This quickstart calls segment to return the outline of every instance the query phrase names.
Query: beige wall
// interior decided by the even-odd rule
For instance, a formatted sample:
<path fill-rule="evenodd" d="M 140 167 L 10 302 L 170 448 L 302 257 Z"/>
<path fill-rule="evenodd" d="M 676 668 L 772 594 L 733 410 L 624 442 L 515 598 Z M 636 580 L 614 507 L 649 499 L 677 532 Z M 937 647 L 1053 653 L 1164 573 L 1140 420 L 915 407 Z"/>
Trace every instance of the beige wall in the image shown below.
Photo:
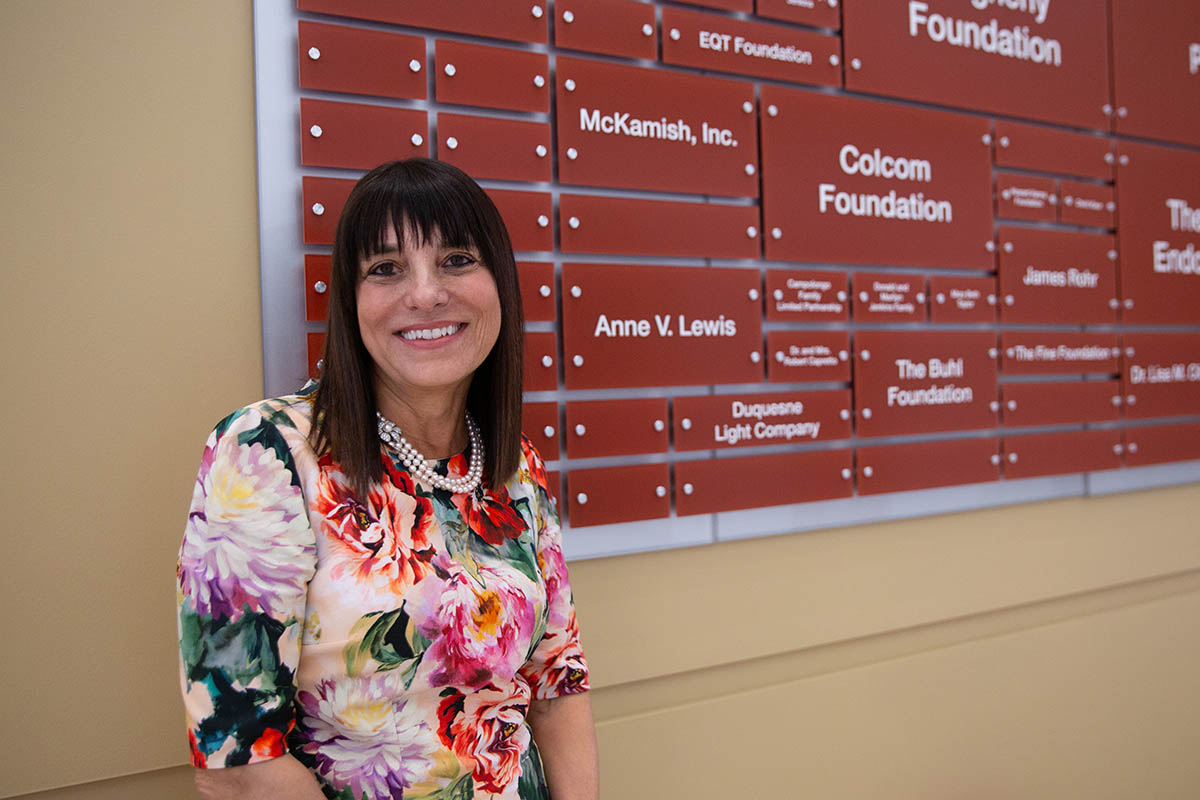
<path fill-rule="evenodd" d="M 0 297 L 0 324 L 5 345 L 3 439 L 12 448 L 2 486 L 5 552 L 1 606 L 0 798 L 29 794 L 47 800 L 138 800 L 189 796 L 174 658 L 171 571 L 202 438 L 216 418 L 260 392 L 251 22 L 247 0 L 195 2 L 6 0 L 0 4 L 0 63 L 4 80 L 2 247 L 8 289 Z M 1191 798 L 1200 784 L 1200 702 L 1194 667 L 1200 660 L 1200 487 L 1185 487 L 1097 499 L 1079 499 L 579 563 L 572 571 L 592 666 L 607 798 L 827 797 L 832 798 Z"/>

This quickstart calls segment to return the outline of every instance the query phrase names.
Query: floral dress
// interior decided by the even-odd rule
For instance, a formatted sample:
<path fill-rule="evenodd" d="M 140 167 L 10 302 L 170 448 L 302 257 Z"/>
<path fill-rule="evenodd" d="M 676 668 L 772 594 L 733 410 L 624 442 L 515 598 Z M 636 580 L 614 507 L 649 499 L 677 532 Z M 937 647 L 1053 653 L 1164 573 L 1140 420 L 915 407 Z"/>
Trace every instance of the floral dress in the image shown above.
<path fill-rule="evenodd" d="M 526 721 L 530 702 L 588 690 L 588 677 L 560 543 L 560 531 L 542 460 L 525 439 L 518 473 L 500 490 L 460 495 L 416 482 L 402 464 L 381 447 L 385 477 L 364 498 L 356 497 L 335 462 L 315 455 L 307 440 L 311 422 L 311 390 L 243 408 L 219 423 L 206 444 L 177 567 L 181 674 L 194 765 L 202 768 L 258 763 L 289 752 L 313 771 L 327 797 L 343 800 L 461 800 L 465 798 L 547 798 L 540 760 Z M 465 475 L 468 455 L 461 454 L 437 463 L 441 474 Z"/>

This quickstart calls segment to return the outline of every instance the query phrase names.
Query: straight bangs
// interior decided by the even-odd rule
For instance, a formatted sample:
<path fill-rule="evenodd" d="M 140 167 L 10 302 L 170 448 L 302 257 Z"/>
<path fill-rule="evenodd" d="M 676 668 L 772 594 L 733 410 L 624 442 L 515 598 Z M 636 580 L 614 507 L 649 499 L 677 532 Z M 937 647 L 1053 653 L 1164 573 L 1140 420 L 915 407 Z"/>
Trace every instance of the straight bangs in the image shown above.
<path fill-rule="evenodd" d="M 477 196 L 470 197 L 458 186 L 452 188 L 430 180 L 387 181 L 379 180 L 368 184 L 359 198 L 357 212 L 346 220 L 343 246 L 345 255 L 354 254 L 356 263 L 385 252 L 389 232 L 394 232 L 399 249 L 404 250 L 406 235 L 411 234 L 417 237 L 416 245 L 438 242 L 445 247 L 477 250 L 490 271 L 496 259 L 496 242 L 489 241 L 489 226 L 480 211 L 480 203 L 492 203 L 484 192 L 476 186 Z"/>

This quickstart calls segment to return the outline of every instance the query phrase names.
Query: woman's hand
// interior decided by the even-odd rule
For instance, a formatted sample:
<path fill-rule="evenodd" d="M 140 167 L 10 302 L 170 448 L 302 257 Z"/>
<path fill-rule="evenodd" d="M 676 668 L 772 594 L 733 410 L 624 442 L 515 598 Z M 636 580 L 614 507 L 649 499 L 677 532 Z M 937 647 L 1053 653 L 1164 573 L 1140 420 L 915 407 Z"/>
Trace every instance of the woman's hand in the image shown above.
<path fill-rule="evenodd" d="M 324 795 L 312 773 L 289 753 L 277 758 L 249 765 L 212 769 L 198 769 L 195 776 L 195 783 L 200 796 L 206 800 L 277 800 L 282 797 L 291 800 L 324 800 Z"/>
<path fill-rule="evenodd" d="M 598 800 L 598 755 L 593 717 L 588 692 L 546 700 L 533 700 L 527 719 L 542 759 L 545 776 L 552 800 Z"/>

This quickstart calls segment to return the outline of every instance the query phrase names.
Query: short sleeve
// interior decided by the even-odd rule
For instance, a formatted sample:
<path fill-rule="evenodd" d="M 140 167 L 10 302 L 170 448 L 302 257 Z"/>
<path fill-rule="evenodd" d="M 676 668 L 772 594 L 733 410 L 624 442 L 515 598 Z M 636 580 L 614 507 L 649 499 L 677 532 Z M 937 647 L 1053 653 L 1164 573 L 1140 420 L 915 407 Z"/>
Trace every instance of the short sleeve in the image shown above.
<path fill-rule="evenodd" d="M 208 440 L 194 490 L 177 567 L 181 681 L 194 765 L 208 768 L 240 765 L 267 760 L 285 753 L 285 738 L 295 724 L 293 703 L 308 583 L 315 571 L 316 551 L 297 468 L 283 432 L 252 407 L 235 413 L 218 425 Z"/>
<path fill-rule="evenodd" d="M 549 490 L 544 467 L 536 449 L 526 443 L 525 455 L 532 481 L 535 485 L 534 517 L 537 534 L 537 562 L 545 582 L 547 598 L 547 621 L 545 633 L 520 672 L 530 685 L 534 699 L 548 699 L 589 690 L 587 664 L 582 647 L 567 567 L 562 551 L 559 518 L 555 502 Z"/>

